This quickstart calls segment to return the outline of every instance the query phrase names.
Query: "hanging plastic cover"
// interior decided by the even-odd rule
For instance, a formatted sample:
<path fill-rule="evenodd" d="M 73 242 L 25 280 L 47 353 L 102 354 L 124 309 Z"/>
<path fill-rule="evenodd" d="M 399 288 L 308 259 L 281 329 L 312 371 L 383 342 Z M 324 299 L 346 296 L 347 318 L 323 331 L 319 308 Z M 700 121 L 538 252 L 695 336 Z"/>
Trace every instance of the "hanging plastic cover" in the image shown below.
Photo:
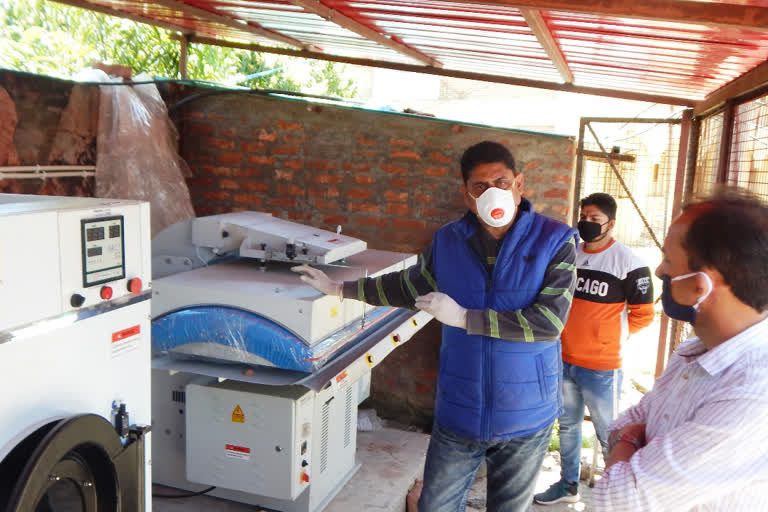
<path fill-rule="evenodd" d="M 143 200 L 151 203 L 151 227 L 153 236 L 166 227 L 195 216 L 184 176 L 190 174 L 187 164 L 176 151 L 178 134 L 168 115 L 166 106 L 155 84 L 121 85 L 123 79 L 109 77 L 99 70 L 88 70 L 91 81 L 111 82 L 116 85 L 101 85 L 97 144 L 96 197 Z M 137 82 L 153 81 L 151 77 L 142 74 L 133 79 Z"/>

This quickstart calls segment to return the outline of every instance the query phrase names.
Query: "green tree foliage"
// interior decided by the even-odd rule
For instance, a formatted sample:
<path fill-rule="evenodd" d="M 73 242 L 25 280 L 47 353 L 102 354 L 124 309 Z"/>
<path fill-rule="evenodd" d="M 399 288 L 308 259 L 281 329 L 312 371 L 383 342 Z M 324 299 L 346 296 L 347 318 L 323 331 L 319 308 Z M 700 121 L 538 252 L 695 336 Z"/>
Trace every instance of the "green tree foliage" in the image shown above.
<path fill-rule="evenodd" d="M 163 29 L 43 0 L 0 0 L 0 67 L 66 78 L 71 77 L 95 61 L 128 66 L 137 74 L 143 72 L 159 77 L 179 78 L 179 42 L 171 38 L 171 33 Z M 268 55 L 214 46 L 191 44 L 188 53 L 188 76 L 192 79 L 205 80 L 224 84 L 322 94 L 350 98 L 355 97 L 357 92 L 354 82 L 342 76 L 345 66 L 326 62 Z"/>

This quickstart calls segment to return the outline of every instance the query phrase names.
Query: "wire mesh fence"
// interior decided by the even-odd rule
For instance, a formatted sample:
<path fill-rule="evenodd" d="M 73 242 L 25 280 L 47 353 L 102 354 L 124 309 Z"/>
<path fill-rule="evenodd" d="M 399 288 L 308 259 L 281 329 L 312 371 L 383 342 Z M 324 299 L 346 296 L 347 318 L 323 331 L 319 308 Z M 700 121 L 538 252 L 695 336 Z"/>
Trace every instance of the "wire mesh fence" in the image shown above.
<path fill-rule="evenodd" d="M 662 241 L 671 221 L 680 137 L 680 123 L 676 119 L 643 121 L 633 120 L 590 120 L 584 138 L 577 196 L 582 198 L 594 192 L 606 192 L 616 198 L 618 208 L 614 237 L 626 245 L 653 270 L 661 262 L 662 254 L 646 226 L 646 221 L 654 233 L 657 240 Z M 631 337 L 622 349 L 624 372 L 629 378 L 652 384 L 653 370 L 656 364 L 656 343 L 659 338 L 662 314 L 660 304 L 656 304 L 656 317 L 652 325 Z M 622 179 L 616 174 L 592 133 L 593 130 Z M 654 277 L 654 296 L 659 297 L 661 290 L 661 282 Z"/>
<path fill-rule="evenodd" d="M 655 248 L 655 243 L 640 215 L 641 211 L 657 238 L 661 241 L 671 220 L 680 133 L 680 124 L 672 120 L 653 123 L 642 123 L 634 120 L 611 122 L 589 122 L 629 190 L 626 191 L 596 141 L 591 135 L 585 136 L 580 185 L 577 197 L 582 198 L 594 192 L 607 192 L 616 199 L 618 207 L 617 220 L 614 236 L 624 244 L 634 248 Z M 633 203 L 633 199 L 639 208 L 639 213 Z"/>
<path fill-rule="evenodd" d="M 718 164 L 720 156 L 724 115 L 722 112 L 707 117 L 702 120 L 700 126 L 697 155 L 693 181 L 692 192 L 696 195 L 705 195 L 711 193 L 717 181 L 718 173 Z"/>
<path fill-rule="evenodd" d="M 728 177 L 728 184 L 745 188 L 764 199 L 768 199 L 768 94 L 756 99 L 737 105 L 735 113 L 731 147 Z"/>

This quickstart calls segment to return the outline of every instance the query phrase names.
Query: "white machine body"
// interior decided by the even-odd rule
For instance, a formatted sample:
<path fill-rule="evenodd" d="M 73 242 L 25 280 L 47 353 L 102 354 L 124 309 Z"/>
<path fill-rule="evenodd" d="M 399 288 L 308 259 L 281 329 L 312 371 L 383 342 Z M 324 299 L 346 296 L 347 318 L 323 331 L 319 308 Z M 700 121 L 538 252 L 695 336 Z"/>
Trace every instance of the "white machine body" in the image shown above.
<path fill-rule="evenodd" d="M 187 385 L 186 395 L 188 402 L 186 425 L 187 478 L 194 482 L 210 482 L 215 485 L 261 495 L 294 500 L 309 481 L 310 449 L 314 399 L 312 392 L 302 387 L 270 387 L 229 381 L 220 383 L 215 379 L 202 379 Z M 254 437 L 253 430 L 258 430 L 259 434 Z"/>
<path fill-rule="evenodd" d="M 199 218 L 192 220 L 192 241 L 195 246 L 209 248 L 217 254 L 238 250 L 240 257 L 276 261 L 285 261 L 298 263 L 327 264 L 341 260 L 350 255 L 356 254 L 366 249 L 366 242 L 347 236 L 273 217 L 270 213 L 260 212 L 236 212 Z"/>
<path fill-rule="evenodd" d="M 242 259 L 234 262 L 221 263 L 163 277 L 155 280 L 153 303 L 153 317 L 194 305 L 218 304 L 256 312 L 295 334 L 310 346 L 314 346 L 336 331 L 360 318 L 374 307 L 355 300 L 341 300 L 337 297 L 324 295 L 301 282 L 296 273 L 290 271 L 289 266 L 282 263 L 272 263 L 262 272 L 257 261 Z M 319 266 L 334 280 L 355 280 L 366 275 L 372 277 L 406 268 L 416 262 L 416 256 L 378 250 L 366 250 L 358 254 L 346 257 L 346 265 Z"/>
<path fill-rule="evenodd" d="M 360 467 L 355 460 L 356 446 L 357 410 L 364 384 L 370 385 L 369 377 L 356 380 L 347 372 L 331 385 L 318 392 L 299 386 L 271 386 L 196 376 L 192 374 L 153 370 L 153 388 L 166 391 L 161 395 L 154 394 L 154 423 L 156 427 L 154 481 L 163 485 L 192 490 L 213 486 L 218 488 L 208 493 L 214 496 L 286 512 L 321 511 Z"/>
<path fill-rule="evenodd" d="M 98 415 L 112 422 L 114 410 L 120 403 L 126 404 L 131 423 L 149 424 L 151 420 L 150 389 L 150 305 L 148 287 L 151 277 L 149 205 L 143 202 L 0 194 L 0 357 L 0 385 L 5 391 L 0 407 L 0 461 L 30 434 L 42 426 L 71 416 L 89 413 Z M 151 474 L 147 463 L 145 489 L 145 510 L 151 511 Z M 145 460 L 150 461 L 150 443 L 147 435 Z"/>
<path fill-rule="evenodd" d="M 317 265 L 335 280 L 354 280 L 400 270 L 416 263 L 416 256 L 388 251 L 368 250 L 365 242 L 351 237 L 272 217 L 268 212 L 234 212 L 184 221 L 168 228 L 153 240 L 153 265 L 155 277 L 153 304 L 153 317 L 197 305 L 223 305 L 255 312 L 294 333 L 311 347 L 373 309 L 359 301 L 340 301 L 337 297 L 325 296 L 298 280 L 297 274 L 289 271 L 291 264 L 307 263 Z M 235 261 L 216 262 L 217 258 L 236 253 Z"/>
<path fill-rule="evenodd" d="M 321 349 L 342 330 L 356 325 L 353 348 L 336 351 L 331 359 L 308 374 L 315 381 L 308 385 L 297 371 L 270 367 L 268 362 L 219 349 L 202 350 L 197 341 L 180 346 L 153 360 L 152 385 L 155 435 L 153 475 L 156 483 L 194 491 L 216 486 L 211 495 L 285 512 L 320 512 L 359 468 L 355 458 L 358 403 L 368 396 L 372 368 L 432 319 L 426 312 L 391 311 L 366 323 L 366 314 L 373 308 L 358 301 L 323 295 L 301 281 L 288 263 L 312 263 L 336 280 L 351 281 L 405 269 L 418 261 L 414 255 L 367 249 L 365 242 L 254 212 L 241 212 L 194 219 L 169 227 L 153 240 L 153 319 L 200 306 L 220 306 L 251 312 L 288 330 L 312 350 Z M 241 330 L 231 335 L 233 348 L 240 347 Z M 229 356 L 233 364 L 220 363 Z M 191 354 L 204 359 L 189 360 Z"/>

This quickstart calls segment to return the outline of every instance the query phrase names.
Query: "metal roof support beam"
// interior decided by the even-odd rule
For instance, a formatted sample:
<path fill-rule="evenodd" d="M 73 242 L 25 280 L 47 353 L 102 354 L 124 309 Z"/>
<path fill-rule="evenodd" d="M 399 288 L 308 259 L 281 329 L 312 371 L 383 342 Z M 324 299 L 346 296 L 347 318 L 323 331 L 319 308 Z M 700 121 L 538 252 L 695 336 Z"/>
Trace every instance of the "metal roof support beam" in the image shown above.
<path fill-rule="evenodd" d="M 188 56 L 189 38 L 185 36 L 180 38 L 179 74 L 179 75 L 182 80 L 186 80 L 188 77 L 187 67 L 188 61 Z"/>
<path fill-rule="evenodd" d="M 246 33 L 250 33 L 256 35 L 297 48 L 310 49 L 307 45 L 298 40 L 275 31 L 267 29 L 257 24 L 243 21 L 239 21 L 235 18 L 189 5 L 179 0 L 152 0 L 153 3 L 164 6 L 170 9 L 178 11 L 190 16 L 227 26 Z"/>
<path fill-rule="evenodd" d="M 392 69 L 402 71 L 475 80 L 512 85 L 593 95 L 656 103 L 694 107 L 695 101 L 687 98 L 631 92 L 604 88 L 581 86 L 544 81 L 523 79 L 487 74 L 469 72 L 417 65 L 358 58 L 344 57 L 316 52 L 285 49 L 253 44 L 243 44 L 195 36 L 190 36 L 190 42 L 236 48 L 257 52 L 270 53 L 373 67 Z"/>
<path fill-rule="evenodd" d="M 707 96 L 705 99 L 697 103 L 694 112 L 694 116 L 703 116 L 716 109 L 719 109 L 728 99 L 740 97 L 758 89 L 768 84 L 768 60 L 721 87 Z"/>
<path fill-rule="evenodd" d="M 539 11 L 535 9 L 521 8 L 520 11 L 529 27 L 533 32 L 541 46 L 543 47 L 553 64 L 559 72 L 564 83 L 571 84 L 575 81 L 565 57 L 560 49 L 543 17 Z"/>
<path fill-rule="evenodd" d="M 693 130 L 693 111 L 689 109 L 683 112 L 681 128 L 678 151 L 678 158 L 675 179 L 675 186 L 673 191 L 672 212 L 672 219 L 676 218 L 679 214 L 682 208 L 684 193 L 686 170 L 689 164 L 688 159 L 695 158 L 695 152 L 691 152 L 689 142 L 695 140 L 692 138 Z M 661 315 L 661 322 L 657 350 L 657 354 L 655 370 L 655 377 L 658 378 L 662 374 L 668 359 L 671 354 L 669 343 L 670 332 L 669 325 L 669 317 L 666 315 Z"/>
<path fill-rule="evenodd" d="M 112 16 L 131 20 L 136 22 L 154 26 L 175 32 L 179 32 L 183 34 L 190 34 L 193 32 L 188 28 L 173 24 L 138 15 L 131 14 L 126 12 L 92 3 L 84 0 L 53 0 L 55 2 Z"/>
<path fill-rule="evenodd" d="M 385 34 L 372 29 L 334 9 L 328 7 L 318 0 L 288 0 L 292 3 L 333 23 L 345 29 L 355 33 L 371 41 L 394 50 L 428 66 L 438 67 L 442 67 L 442 63 L 435 59 L 410 46 L 395 40 Z"/>
<path fill-rule="evenodd" d="M 520 8 L 532 8 L 544 11 L 558 11 L 593 14 L 616 17 L 644 19 L 740 28 L 768 32 L 768 8 L 730 3 L 719 3 L 696 0 L 683 1 L 653 0 L 444 0 L 445 3 L 456 3 L 465 4 L 470 3 Z"/>

